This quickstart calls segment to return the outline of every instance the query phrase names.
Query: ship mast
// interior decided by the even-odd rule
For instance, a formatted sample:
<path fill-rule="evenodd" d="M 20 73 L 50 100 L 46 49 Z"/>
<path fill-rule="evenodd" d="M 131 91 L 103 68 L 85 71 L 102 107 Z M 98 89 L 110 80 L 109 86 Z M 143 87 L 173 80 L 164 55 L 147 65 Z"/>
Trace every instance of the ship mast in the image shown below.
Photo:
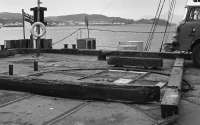
<path fill-rule="evenodd" d="M 38 0 L 37 5 L 38 9 L 37 7 L 37 22 L 40 22 L 40 4 L 41 4 L 40 0 Z"/>
<path fill-rule="evenodd" d="M 37 0 L 37 22 L 40 22 L 40 7 L 41 1 L 39 0 Z M 37 39 L 38 49 L 40 49 L 40 43 L 41 41 L 39 36 Z M 40 34 L 40 27 L 38 25 L 37 30 L 38 34 Z"/>

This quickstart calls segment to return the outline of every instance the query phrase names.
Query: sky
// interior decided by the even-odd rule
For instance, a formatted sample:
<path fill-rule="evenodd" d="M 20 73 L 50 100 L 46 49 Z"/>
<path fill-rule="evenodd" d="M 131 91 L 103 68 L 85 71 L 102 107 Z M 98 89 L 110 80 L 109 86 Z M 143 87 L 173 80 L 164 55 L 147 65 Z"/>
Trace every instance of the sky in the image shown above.
<path fill-rule="evenodd" d="M 66 15 L 83 13 L 92 14 L 102 14 L 108 16 L 114 16 L 132 19 L 136 19 L 135 20 L 143 18 L 149 18 L 154 16 L 158 5 L 159 0 L 41 0 L 41 2 L 43 2 L 42 6 L 44 6 L 48 8 L 47 12 L 45 12 L 45 16 L 51 16 Z M 26 12 L 31 13 L 29 9 L 34 6 L 36 6 L 37 0 L 0 0 L 1 1 L 0 8 L 0 12 L 12 12 L 21 13 L 21 9 L 24 8 Z M 185 5 L 187 0 L 176 0 L 177 2 L 175 11 L 175 15 L 180 16 L 178 17 L 183 17 L 185 12 Z M 169 0 L 165 0 L 167 1 L 163 12 L 162 15 L 166 15 L 162 17 L 165 18 L 168 12 L 169 4 Z"/>

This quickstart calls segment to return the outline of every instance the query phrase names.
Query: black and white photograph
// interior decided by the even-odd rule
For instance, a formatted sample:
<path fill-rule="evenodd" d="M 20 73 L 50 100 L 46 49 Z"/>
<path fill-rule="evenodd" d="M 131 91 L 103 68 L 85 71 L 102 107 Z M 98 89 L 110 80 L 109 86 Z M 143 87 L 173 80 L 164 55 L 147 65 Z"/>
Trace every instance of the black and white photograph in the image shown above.
<path fill-rule="evenodd" d="M 200 0 L 56 0 L 0 0 L 0 109 L 0 125 L 200 125 Z"/>

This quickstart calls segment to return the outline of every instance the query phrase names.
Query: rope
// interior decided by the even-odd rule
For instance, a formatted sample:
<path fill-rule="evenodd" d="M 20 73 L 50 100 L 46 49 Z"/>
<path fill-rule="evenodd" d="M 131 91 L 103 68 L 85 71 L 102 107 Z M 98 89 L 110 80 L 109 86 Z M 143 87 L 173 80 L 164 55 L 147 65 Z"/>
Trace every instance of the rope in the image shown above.
<path fill-rule="evenodd" d="M 60 40 L 59 40 L 52 44 L 55 45 L 70 37 L 79 31 L 81 28 L 80 28 L 76 30 L 70 34 Z"/>
<path fill-rule="evenodd" d="M 166 41 L 168 39 L 165 39 L 166 37 L 167 32 L 169 25 L 172 21 L 173 17 L 176 4 L 176 0 L 171 0 L 169 10 L 168 17 L 165 29 L 165 33 L 164 33 L 161 45 L 160 49 L 160 53 L 162 51 L 163 45 Z"/>
<path fill-rule="evenodd" d="M 146 51 L 149 51 L 150 50 L 152 41 L 154 37 L 155 32 L 157 27 L 158 21 L 159 19 L 164 6 L 165 0 L 164 0 L 160 9 L 159 8 L 159 13 L 157 18 L 155 18 L 155 22 L 152 33 L 151 34 L 151 35 L 146 48 Z"/>
<path fill-rule="evenodd" d="M 160 1 L 162 0 L 160 0 L 157 11 L 155 17 L 157 18 L 154 19 L 154 23 L 152 25 L 152 29 L 151 27 L 152 31 L 149 32 L 151 32 L 148 39 L 146 43 L 145 50 L 145 51 L 149 51 L 150 50 L 152 41 L 154 37 L 154 32 L 155 32 L 157 27 L 158 21 L 160 18 L 160 16 L 164 6 L 166 0 Z"/>
<path fill-rule="evenodd" d="M 151 32 L 152 32 L 155 24 L 155 20 L 157 17 L 159 10 L 159 9 L 161 5 L 162 0 L 160 0 L 158 6 L 154 19 L 154 21 L 150 30 L 150 32 Z M 146 44 L 145 50 L 147 50 L 147 47 L 149 43 L 151 37 L 151 33 L 150 33 L 149 34 Z"/>

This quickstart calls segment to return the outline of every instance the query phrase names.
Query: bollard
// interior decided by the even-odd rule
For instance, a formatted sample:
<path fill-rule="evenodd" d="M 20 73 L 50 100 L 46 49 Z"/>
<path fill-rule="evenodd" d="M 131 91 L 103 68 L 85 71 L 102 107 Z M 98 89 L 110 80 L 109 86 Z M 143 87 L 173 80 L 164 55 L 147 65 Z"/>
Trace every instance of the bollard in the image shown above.
<path fill-rule="evenodd" d="M 3 45 L 1 45 L 1 50 L 4 50 L 5 48 L 5 46 Z"/>
<path fill-rule="evenodd" d="M 72 44 L 72 49 L 76 49 L 76 44 Z"/>
<path fill-rule="evenodd" d="M 38 61 L 34 61 L 34 71 L 38 71 Z"/>
<path fill-rule="evenodd" d="M 68 49 L 68 44 L 64 44 L 64 49 Z"/>
<path fill-rule="evenodd" d="M 13 65 L 11 63 L 9 66 L 9 75 L 13 75 Z"/>
<path fill-rule="evenodd" d="M 101 61 L 106 61 L 106 54 L 103 54 L 101 51 L 98 56 L 98 60 Z"/>

